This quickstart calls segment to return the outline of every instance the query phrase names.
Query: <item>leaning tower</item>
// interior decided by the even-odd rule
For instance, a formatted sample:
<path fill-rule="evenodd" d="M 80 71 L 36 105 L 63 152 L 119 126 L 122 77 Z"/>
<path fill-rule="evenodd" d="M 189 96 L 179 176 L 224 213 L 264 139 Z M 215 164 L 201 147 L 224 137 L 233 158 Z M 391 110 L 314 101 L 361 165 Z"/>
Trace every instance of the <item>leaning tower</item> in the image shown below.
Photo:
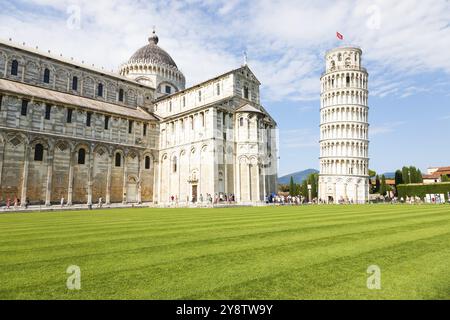
<path fill-rule="evenodd" d="M 319 199 L 328 203 L 367 203 L 369 196 L 369 181 L 368 170 L 369 166 L 368 149 L 369 145 L 368 134 L 368 74 L 366 69 L 361 66 L 361 59 L 362 53 L 361 49 L 353 47 L 340 47 L 326 53 L 326 70 L 321 79 L 320 165 L 319 192 Z"/>

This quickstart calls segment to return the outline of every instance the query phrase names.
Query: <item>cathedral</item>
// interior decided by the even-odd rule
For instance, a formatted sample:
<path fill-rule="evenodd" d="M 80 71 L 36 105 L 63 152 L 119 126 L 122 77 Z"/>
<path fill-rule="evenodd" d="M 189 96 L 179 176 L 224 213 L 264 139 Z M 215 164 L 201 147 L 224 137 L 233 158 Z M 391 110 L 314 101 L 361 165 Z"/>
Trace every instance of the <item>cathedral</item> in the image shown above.
<path fill-rule="evenodd" d="M 7 41 L 0 41 L 0 204 L 20 198 L 22 204 L 59 204 L 62 199 L 67 205 L 95 203 L 100 200 L 107 204 L 116 203 L 145 203 L 164 206 L 174 201 L 186 206 L 206 201 L 211 198 L 243 204 L 256 205 L 277 189 L 277 162 L 276 123 L 260 102 L 260 83 L 247 64 L 187 89 L 185 77 L 169 54 L 161 48 L 157 34 L 153 32 L 146 45 L 135 52 L 128 61 L 120 66 L 118 73 L 108 72 L 65 58 Z"/>

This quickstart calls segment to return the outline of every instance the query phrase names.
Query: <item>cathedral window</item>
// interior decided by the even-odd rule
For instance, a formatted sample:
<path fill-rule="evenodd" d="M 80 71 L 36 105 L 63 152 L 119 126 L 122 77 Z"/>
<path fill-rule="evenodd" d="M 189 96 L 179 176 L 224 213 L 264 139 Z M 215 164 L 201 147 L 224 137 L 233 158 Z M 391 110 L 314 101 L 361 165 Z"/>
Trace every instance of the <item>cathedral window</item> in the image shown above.
<path fill-rule="evenodd" d="M 147 134 L 147 124 L 143 123 L 143 136 L 146 136 Z"/>
<path fill-rule="evenodd" d="M 105 116 L 104 127 L 105 130 L 108 130 L 109 128 L 109 124 L 110 116 Z"/>
<path fill-rule="evenodd" d="M 117 167 L 121 167 L 121 154 L 117 152 L 115 155 L 115 166 Z"/>
<path fill-rule="evenodd" d="M 83 165 L 85 164 L 85 159 L 86 153 L 85 149 L 81 148 L 80 150 L 79 148 L 78 155 L 78 164 Z"/>
<path fill-rule="evenodd" d="M 346 86 L 349 87 L 350 85 L 350 76 L 347 76 L 346 79 Z"/>
<path fill-rule="evenodd" d="M 220 83 L 217 83 L 216 88 L 217 95 L 220 95 L 221 91 L 220 93 Z"/>
<path fill-rule="evenodd" d="M 133 120 L 129 120 L 128 125 L 128 133 L 131 134 L 133 130 Z"/>
<path fill-rule="evenodd" d="M 99 97 L 103 97 L 103 84 L 99 83 L 98 85 L 97 92 L 97 96 Z"/>
<path fill-rule="evenodd" d="M 202 100 L 202 92 L 200 91 L 198 91 L 198 97 L 200 103 Z"/>
<path fill-rule="evenodd" d="M 67 119 L 66 117 L 67 123 L 72 123 L 72 119 L 73 109 L 67 109 Z"/>
<path fill-rule="evenodd" d="M 167 94 L 171 94 L 171 87 L 166 85 L 165 88 L 165 93 Z"/>
<path fill-rule="evenodd" d="M 47 67 L 44 71 L 44 81 L 43 79 L 44 83 L 45 83 L 49 84 L 50 82 L 50 71 Z"/>
<path fill-rule="evenodd" d="M 73 91 L 77 91 L 78 89 L 78 79 L 75 75 L 72 79 L 72 89 Z"/>
<path fill-rule="evenodd" d="M 201 115 L 201 119 L 202 127 L 205 127 L 205 117 L 204 113 L 199 114 Z"/>
<path fill-rule="evenodd" d="M 19 65 L 17 60 L 13 60 L 12 62 L 11 69 L 11 75 L 17 76 L 18 74 L 18 67 Z"/>
<path fill-rule="evenodd" d="M 173 166 L 172 170 L 173 168 L 173 173 L 176 173 L 177 171 L 177 157 L 174 157 L 173 160 Z"/>
<path fill-rule="evenodd" d="M 42 144 L 36 144 L 35 146 L 34 161 L 43 161 L 43 153 L 44 149 Z"/>
<path fill-rule="evenodd" d="M 183 107 L 186 107 L 186 97 L 183 97 Z"/>
<path fill-rule="evenodd" d="M 249 90 L 247 86 L 244 86 L 244 94 L 243 92 L 244 99 L 249 99 Z"/>
<path fill-rule="evenodd" d="M 151 157 L 147 156 L 145 158 L 145 169 L 148 170 L 150 169 L 150 158 Z"/>
<path fill-rule="evenodd" d="M 28 105 L 29 101 L 27 100 L 22 100 L 21 113 L 22 116 L 26 116 L 27 114 Z"/>
<path fill-rule="evenodd" d="M 242 118 L 240 118 L 239 121 L 241 127 L 245 126 L 244 125 L 244 119 Z"/>
<path fill-rule="evenodd" d="M 45 109 L 45 118 L 46 120 L 50 120 L 51 112 L 51 106 L 50 104 L 46 104 Z"/>
<path fill-rule="evenodd" d="M 86 118 L 86 126 L 88 127 L 92 126 L 91 125 L 92 112 L 88 112 Z"/>
<path fill-rule="evenodd" d="M 119 98 L 118 96 L 119 102 L 123 102 L 124 100 L 124 91 L 125 90 L 121 89 L 119 91 Z"/>
<path fill-rule="evenodd" d="M 172 103 L 170 100 L 169 105 L 169 112 L 172 112 Z"/>

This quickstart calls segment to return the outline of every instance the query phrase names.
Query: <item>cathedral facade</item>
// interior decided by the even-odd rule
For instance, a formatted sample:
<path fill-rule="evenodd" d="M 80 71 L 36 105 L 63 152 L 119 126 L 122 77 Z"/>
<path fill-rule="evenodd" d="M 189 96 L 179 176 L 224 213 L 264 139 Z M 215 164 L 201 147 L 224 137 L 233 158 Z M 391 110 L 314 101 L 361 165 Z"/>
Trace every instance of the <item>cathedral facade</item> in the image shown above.
<path fill-rule="evenodd" d="M 118 73 L 109 72 L 9 42 L 0 41 L 0 203 L 22 199 L 21 203 L 44 204 L 49 205 L 63 201 L 68 204 L 84 203 L 91 204 L 103 199 L 106 203 L 139 203 L 146 202 L 161 206 L 176 200 L 182 206 L 207 200 L 207 196 L 223 199 L 233 198 L 238 204 L 256 204 L 264 201 L 265 196 L 277 190 L 277 168 L 276 123 L 260 103 L 259 81 L 247 65 L 186 89 L 185 77 L 169 54 L 160 47 L 158 37 L 153 32 L 146 46 L 139 49 L 120 69 Z"/>

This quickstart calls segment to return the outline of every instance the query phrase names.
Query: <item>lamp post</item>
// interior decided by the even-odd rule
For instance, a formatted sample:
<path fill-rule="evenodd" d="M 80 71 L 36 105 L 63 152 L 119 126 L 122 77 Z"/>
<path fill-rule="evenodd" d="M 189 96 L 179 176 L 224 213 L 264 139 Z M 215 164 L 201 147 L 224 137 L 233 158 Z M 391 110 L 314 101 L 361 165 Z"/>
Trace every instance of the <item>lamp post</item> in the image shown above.
<path fill-rule="evenodd" d="M 312 185 L 310 184 L 308 184 L 308 191 L 309 199 L 309 203 L 312 203 Z"/>

